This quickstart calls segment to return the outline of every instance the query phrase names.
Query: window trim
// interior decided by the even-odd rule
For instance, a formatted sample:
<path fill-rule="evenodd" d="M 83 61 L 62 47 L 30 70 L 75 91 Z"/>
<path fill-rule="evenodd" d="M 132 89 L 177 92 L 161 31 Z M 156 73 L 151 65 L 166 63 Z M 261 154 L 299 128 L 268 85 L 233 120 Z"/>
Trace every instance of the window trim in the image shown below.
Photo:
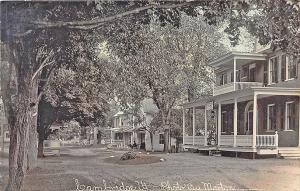
<path fill-rule="evenodd" d="M 272 104 L 268 104 L 267 107 L 267 131 L 274 131 L 274 130 L 270 128 L 270 107 L 275 107 L 275 105 L 273 102 Z"/>
<path fill-rule="evenodd" d="M 284 131 L 294 131 L 294 130 L 289 128 L 288 118 L 287 113 L 288 115 L 287 111 L 288 113 L 288 106 L 289 104 L 293 104 L 296 102 L 294 101 L 289 101 L 285 103 L 285 126 Z"/>

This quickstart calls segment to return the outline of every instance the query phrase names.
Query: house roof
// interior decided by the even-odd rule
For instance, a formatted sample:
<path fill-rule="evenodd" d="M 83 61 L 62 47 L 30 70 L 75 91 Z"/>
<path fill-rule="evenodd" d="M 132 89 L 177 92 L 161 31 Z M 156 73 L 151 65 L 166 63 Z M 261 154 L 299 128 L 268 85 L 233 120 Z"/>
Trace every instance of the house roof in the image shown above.
<path fill-rule="evenodd" d="M 124 114 L 124 112 L 123 111 L 119 111 L 113 116 L 116 117 Z"/>
<path fill-rule="evenodd" d="M 158 112 L 158 108 L 157 107 L 154 103 L 152 99 L 144 99 L 142 102 L 142 106 L 143 112 L 148 113 L 156 113 Z"/>

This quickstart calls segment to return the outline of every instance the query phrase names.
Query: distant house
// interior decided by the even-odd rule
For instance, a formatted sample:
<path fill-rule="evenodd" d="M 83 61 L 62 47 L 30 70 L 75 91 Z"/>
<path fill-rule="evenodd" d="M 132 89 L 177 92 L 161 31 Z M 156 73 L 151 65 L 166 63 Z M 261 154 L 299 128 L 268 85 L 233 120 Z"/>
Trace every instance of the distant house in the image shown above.
<path fill-rule="evenodd" d="M 8 125 L 7 119 L 5 115 L 4 107 L 2 99 L 0 97 L 0 144 L 7 143 L 11 140 L 10 139 Z"/>
<path fill-rule="evenodd" d="M 279 50 L 274 52 L 269 49 L 264 50 L 256 53 L 231 52 L 210 62 L 209 65 L 214 68 L 216 79 L 216 84 L 213 89 L 213 96 L 192 102 L 183 104 L 184 111 L 183 120 L 183 140 L 184 148 L 195 148 L 199 150 L 206 150 L 213 149 L 221 151 L 222 154 L 233 153 L 237 155 L 244 154 L 249 154 L 253 156 L 277 155 L 288 158 L 300 158 L 300 133 L 299 129 L 300 117 L 299 109 L 300 105 L 299 99 L 300 95 L 300 80 L 299 76 L 300 64 L 300 59 Z M 212 112 L 216 117 L 216 121 L 215 125 L 216 129 L 217 145 L 208 146 L 208 121 Z M 205 113 L 203 122 L 204 126 L 204 134 L 197 134 L 195 119 L 197 110 L 201 110 Z M 187 110 L 191 111 L 193 123 L 188 123 Z M 192 124 L 190 127 L 186 124 Z"/>
<path fill-rule="evenodd" d="M 111 139 L 112 143 L 120 147 L 129 147 L 129 145 L 137 144 L 137 148 L 146 150 L 147 151 L 151 151 L 152 149 L 151 143 L 150 134 L 145 128 L 143 128 L 141 124 L 134 124 L 133 122 L 135 117 L 133 114 L 120 111 L 114 115 L 113 122 L 113 127 L 110 129 L 111 133 Z M 141 111 L 145 118 L 145 123 L 149 125 L 151 122 L 154 116 L 158 111 L 157 107 L 153 103 L 152 99 L 146 99 L 142 102 Z M 164 147 L 164 139 L 163 132 L 156 132 L 153 137 L 153 151 L 163 151 Z M 175 139 L 172 138 L 171 145 L 175 145 Z"/>

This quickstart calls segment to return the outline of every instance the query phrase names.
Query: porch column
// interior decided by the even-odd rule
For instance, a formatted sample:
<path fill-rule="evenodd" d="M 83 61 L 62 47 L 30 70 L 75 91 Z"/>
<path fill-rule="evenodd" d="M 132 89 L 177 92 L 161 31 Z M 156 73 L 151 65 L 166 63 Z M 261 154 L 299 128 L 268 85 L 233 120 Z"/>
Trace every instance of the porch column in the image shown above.
<path fill-rule="evenodd" d="M 234 66 L 233 69 L 234 67 L 233 71 L 233 75 L 234 79 L 233 80 L 234 86 L 234 90 L 236 90 L 236 59 L 234 56 L 233 61 Z"/>
<path fill-rule="evenodd" d="M 256 136 L 257 132 L 256 134 L 257 124 L 257 94 L 258 93 L 254 92 L 254 96 L 253 107 L 253 138 L 252 147 L 255 148 L 256 148 Z"/>
<path fill-rule="evenodd" d="M 221 123 L 222 125 L 221 120 L 221 104 L 219 101 L 218 106 L 218 118 L 217 122 L 218 120 L 217 130 L 218 134 L 217 132 L 218 138 L 218 144 L 216 145 L 220 146 L 220 142 L 221 132 Z"/>
<path fill-rule="evenodd" d="M 205 125 L 205 136 L 204 139 L 205 137 L 204 141 L 204 145 L 207 146 L 207 136 L 208 138 L 207 133 L 207 107 L 205 103 L 205 109 L 204 107 L 205 113 L 204 111 Z"/>
<path fill-rule="evenodd" d="M 131 144 L 133 144 L 135 139 L 135 126 L 134 121 L 135 123 L 135 118 L 133 114 L 132 119 L 132 127 L 131 140 Z"/>
<path fill-rule="evenodd" d="M 193 146 L 195 143 L 195 107 L 193 107 L 193 119 L 192 123 L 193 133 Z"/>
<path fill-rule="evenodd" d="M 237 108 L 238 110 L 237 105 L 237 98 L 235 98 L 234 101 L 234 119 L 233 123 L 234 122 L 233 126 L 234 134 L 234 142 L 233 146 L 236 147 L 237 132 Z"/>
<path fill-rule="evenodd" d="M 182 117 L 183 123 L 183 146 L 185 143 L 185 111 L 184 107 L 182 111 L 183 113 Z"/>
<path fill-rule="evenodd" d="M 300 97 L 299 95 L 298 108 L 298 135 L 299 133 L 298 140 L 298 147 L 300 147 Z"/>
<path fill-rule="evenodd" d="M 113 141 L 113 133 L 111 129 L 111 134 L 110 141 L 111 145 Z"/>
<path fill-rule="evenodd" d="M 123 132 L 123 140 L 124 148 L 126 144 L 126 141 L 125 138 L 126 140 L 125 136 L 125 132 Z"/>

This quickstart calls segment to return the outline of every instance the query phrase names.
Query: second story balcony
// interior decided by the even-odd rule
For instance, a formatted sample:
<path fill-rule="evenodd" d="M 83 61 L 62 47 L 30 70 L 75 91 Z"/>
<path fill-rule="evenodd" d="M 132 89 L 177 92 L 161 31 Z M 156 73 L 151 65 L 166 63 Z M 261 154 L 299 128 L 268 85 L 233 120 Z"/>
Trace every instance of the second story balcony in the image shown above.
<path fill-rule="evenodd" d="M 263 87 L 265 65 L 267 58 L 267 54 L 255 53 L 232 52 L 225 55 L 209 63 L 214 68 L 216 76 L 216 84 L 214 88 L 214 96 L 220 95 L 231 92 L 239 90 L 248 89 L 252 87 Z"/>

